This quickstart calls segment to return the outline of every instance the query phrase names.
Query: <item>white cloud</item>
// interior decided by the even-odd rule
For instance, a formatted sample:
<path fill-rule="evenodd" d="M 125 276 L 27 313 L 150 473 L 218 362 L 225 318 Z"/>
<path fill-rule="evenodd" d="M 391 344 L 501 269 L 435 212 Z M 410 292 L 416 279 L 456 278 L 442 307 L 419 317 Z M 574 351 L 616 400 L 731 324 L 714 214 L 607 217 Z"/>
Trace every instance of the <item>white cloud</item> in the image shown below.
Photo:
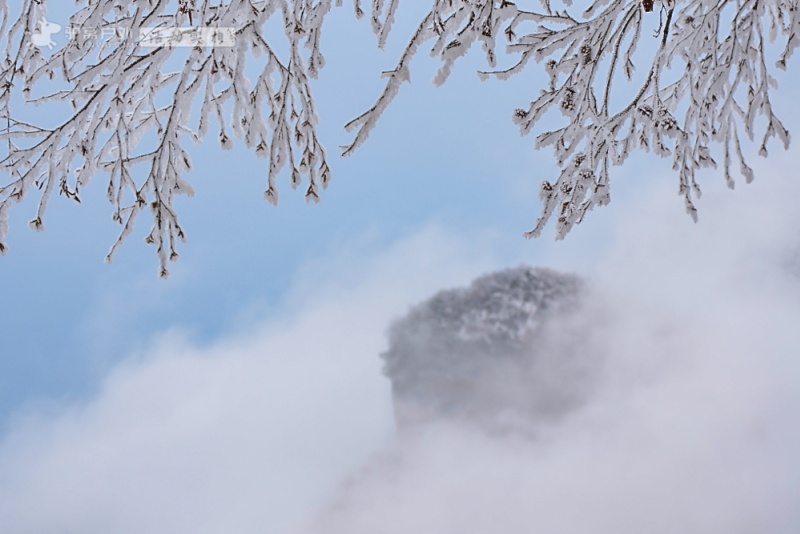
<path fill-rule="evenodd" d="M 444 424 L 398 443 L 393 440 L 389 387 L 380 372 L 378 355 L 385 347 L 384 331 L 390 320 L 439 288 L 459 285 L 497 265 L 488 255 L 493 243 L 462 240 L 436 230 L 425 231 L 383 250 L 361 243 L 302 270 L 284 312 L 207 347 L 198 347 L 179 333 L 169 333 L 113 370 L 94 400 L 51 414 L 21 416 L 0 447 L 0 526 L 4 532 L 155 533 L 290 532 L 304 521 L 311 532 L 331 534 L 537 532 L 732 534 L 800 531 L 800 457 L 796 445 L 800 440 L 800 282 L 780 266 L 797 240 L 798 215 L 788 200 L 798 191 L 788 179 L 773 178 L 731 195 L 723 191 L 704 198 L 699 226 L 675 209 L 676 199 L 662 190 L 641 195 L 641 209 L 619 212 L 613 248 L 599 265 L 575 266 L 593 274 L 597 295 L 581 324 L 584 345 L 603 357 L 600 386 L 583 408 L 530 443 L 520 439 L 492 437 Z"/>
<path fill-rule="evenodd" d="M 309 532 L 339 534 L 531 533 L 550 532 L 606 534 L 664 533 L 707 534 L 800 532 L 800 356 L 800 280 L 785 269 L 785 261 L 798 244 L 797 231 L 800 215 L 791 202 L 800 188 L 788 178 L 765 178 L 765 184 L 755 184 L 743 193 L 714 192 L 703 202 L 702 223 L 695 226 L 669 204 L 670 196 L 651 190 L 636 213 L 625 213 L 612 250 L 594 271 L 597 293 L 580 321 L 587 357 L 602 357 L 599 386 L 584 407 L 531 442 L 511 437 L 489 437 L 476 430 L 443 423 L 411 436 L 368 465 L 308 527 Z"/>
<path fill-rule="evenodd" d="M 379 352 L 385 348 L 384 330 L 392 318 L 405 313 L 407 306 L 446 284 L 462 284 L 492 265 L 484 254 L 474 255 L 466 243 L 437 230 L 426 230 L 385 250 L 367 254 L 357 248 L 307 270 L 284 314 L 209 347 L 196 347 L 179 333 L 167 333 L 147 350 L 113 369 L 95 399 L 83 405 L 68 407 L 56 415 L 21 415 L 0 448 L 0 523 L 2 532 L 158 533 L 283 532 L 323 503 L 340 479 L 391 438 L 393 432 L 389 386 L 380 372 Z"/>

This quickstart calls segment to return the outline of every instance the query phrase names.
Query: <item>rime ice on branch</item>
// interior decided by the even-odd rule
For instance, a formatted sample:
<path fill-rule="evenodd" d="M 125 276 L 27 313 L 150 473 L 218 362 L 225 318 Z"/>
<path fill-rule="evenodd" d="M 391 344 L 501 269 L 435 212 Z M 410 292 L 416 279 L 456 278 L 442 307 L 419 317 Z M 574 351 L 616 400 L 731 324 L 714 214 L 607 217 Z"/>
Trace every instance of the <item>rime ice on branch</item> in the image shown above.
<path fill-rule="evenodd" d="M 693 199 L 701 194 L 695 177 L 698 169 L 717 166 L 711 150 L 718 145 L 725 181 L 733 188 L 732 163 L 749 183 L 754 173 L 745 161 L 740 135 L 759 139 L 760 155 L 767 155 L 767 142 L 775 136 L 788 148 L 789 134 L 773 110 L 769 92 L 777 85 L 770 71 L 783 68 L 799 43 L 800 18 L 797 0 L 681 1 L 674 0 L 617 2 L 609 0 L 590 2 L 510 2 L 503 0 L 437 1 L 418 27 L 375 105 L 347 126 L 358 130 L 346 153 L 361 144 L 408 74 L 408 63 L 423 42 L 432 40 L 431 55 L 442 60 L 435 82 L 444 83 L 455 61 L 479 42 L 490 68 L 480 76 L 506 78 L 528 67 L 531 59 L 543 65 L 550 81 L 527 107 L 514 110 L 513 119 L 523 134 L 532 133 L 548 110 L 562 113 L 564 126 L 536 135 L 537 148 L 551 147 L 561 171 L 555 180 L 544 180 L 540 189 L 543 213 L 527 237 L 537 237 L 550 219 L 556 218 L 556 236 L 562 239 L 593 207 L 610 202 L 610 167 L 623 164 L 633 150 L 640 149 L 671 158 L 688 214 L 697 219 Z M 496 69 L 498 38 L 517 59 L 510 68 Z M 770 42 L 779 56 L 774 66 L 767 59 Z M 634 60 L 646 63 L 637 79 Z M 650 40 L 648 24 L 657 30 Z M 763 129 L 757 128 L 757 118 L 763 118 Z"/>
<path fill-rule="evenodd" d="M 125 240 L 139 214 L 148 207 L 154 224 L 146 240 L 156 247 L 163 277 L 169 261 L 177 258 L 176 243 L 185 238 L 174 205 L 175 196 L 193 192 L 183 176 L 191 167 L 185 141 L 202 142 L 216 117 L 213 135 L 226 150 L 235 136 L 267 161 L 265 197 L 277 204 L 279 175 L 285 170 L 293 187 L 302 185 L 307 199 L 316 201 L 331 177 L 324 149 L 317 136 L 317 120 L 311 83 L 325 63 L 320 50 L 321 30 L 333 0 L 78 0 L 79 10 L 70 18 L 70 27 L 97 29 L 94 35 L 78 34 L 50 54 L 32 45 L 30 38 L 46 15 L 47 0 L 23 0 L 21 10 L 12 14 L 6 0 L 0 0 L 0 28 L 6 36 L 4 50 L 0 50 L 0 118 L 5 123 L 0 138 L 8 148 L 2 162 L 8 177 L 0 182 L 0 252 L 5 252 L 9 208 L 27 194 L 39 194 L 39 206 L 30 226 L 42 229 L 46 205 L 54 191 L 79 202 L 81 190 L 98 171 L 108 176 L 107 193 L 121 230 L 107 257 Z M 480 75 L 505 78 L 524 69 L 532 59 L 544 67 L 550 81 L 529 105 L 512 113 L 523 134 L 537 132 L 536 145 L 553 149 L 561 174 L 541 183 L 542 215 L 528 236 L 539 236 L 549 219 L 556 218 L 556 237 L 564 237 L 593 207 L 609 203 L 610 167 L 622 164 L 636 148 L 671 158 L 688 213 L 696 217 L 693 199 L 700 195 L 695 173 L 702 167 L 716 167 L 720 157 L 725 181 L 733 187 L 732 164 L 749 182 L 754 175 L 744 158 L 741 135 L 757 139 L 763 156 L 773 136 L 787 146 L 790 136 L 773 111 L 770 95 L 776 84 L 770 72 L 784 67 L 798 44 L 798 0 L 679 1 L 664 0 L 572 2 L 485 0 L 435 0 L 412 34 L 374 105 L 345 126 L 355 137 L 342 151 L 347 155 L 363 143 L 404 82 L 409 80 L 410 63 L 425 42 L 441 66 L 434 83 L 444 83 L 458 59 L 478 43 L 489 67 Z M 232 29 L 236 46 L 143 46 L 135 38 L 143 27 L 173 28 L 195 26 Z M 13 107 L 21 98 L 34 103 L 66 102 L 70 107 L 66 119 L 52 127 L 29 123 Z M 372 0 L 370 22 L 381 47 L 391 32 L 400 0 Z M 536 131 L 547 111 L 562 113 L 564 126 L 552 131 Z M 57 77 L 63 89 L 33 98 L 34 87 Z M 508 68 L 497 68 L 499 43 L 516 61 Z M 125 39 L 97 39 L 97 34 L 127 28 Z M 273 18 L 284 28 L 281 35 L 264 29 Z M 361 0 L 351 0 L 357 18 L 365 14 Z M 777 63 L 768 61 L 768 50 L 777 50 Z"/>
<path fill-rule="evenodd" d="M 185 238 L 174 205 L 175 195 L 193 193 L 183 176 L 192 166 L 185 147 L 187 141 L 202 142 L 216 118 L 213 135 L 224 149 L 230 149 L 233 136 L 239 138 L 259 156 L 268 160 L 265 196 L 271 203 L 278 203 L 277 176 L 287 168 L 294 188 L 305 181 L 306 197 L 317 201 L 319 184 L 325 187 L 331 178 L 325 152 L 316 135 L 317 118 L 309 82 L 325 63 L 319 48 L 321 26 L 331 2 L 235 1 L 182 0 L 175 2 L 152 0 L 125 1 L 101 0 L 89 3 L 70 18 L 70 27 L 95 29 L 92 33 L 78 32 L 48 58 L 26 40 L 45 14 L 46 2 L 25 0 L 19 18 L 12 22 L 4 0 L 0 0 L 1 28 L 9 30 L 0 73 L 0 110 L 9 123 L 0 136 L 10 147 L 3 164 L 11 179 L 0 187 L 0 250 L 4 250 L 9 207 L 31 191 L 41 190 L 39 208 L 31 226 L 41 230 L 45 206 L 55 191 L 79 202 L 81 190 L 98 171 L 108 174 L 107 195 L 122 231 L 108 253 L 107 260 L 130 233 L 139 214 L 149 208 L 154 223 L 146 240 L 157 248 L 162 277 L 167 275 L 167 263 L 177 258 L 176 243 Z M 60 76 L 67 88 L 31 101 L 38 103 L 66 101 L 72 108 L 69 118 L 55 127 L 45 128 L 14 119 L 12 99 L 18 89 L 27 97 L 38 80 Z M 180 28 L 194 25 L 232 30 L 236 46 L 142 46 L 137 39 L 142 28 Z M 264 27 L 272 17 L 280 17 L 288 52 L 283 58 L 274 50 L 280 36 L 267 36 Z M 124 27 L 124 38 L 98 38 Z M 254 80 L 245 76 L 245 68 L 258 73 Z"/>

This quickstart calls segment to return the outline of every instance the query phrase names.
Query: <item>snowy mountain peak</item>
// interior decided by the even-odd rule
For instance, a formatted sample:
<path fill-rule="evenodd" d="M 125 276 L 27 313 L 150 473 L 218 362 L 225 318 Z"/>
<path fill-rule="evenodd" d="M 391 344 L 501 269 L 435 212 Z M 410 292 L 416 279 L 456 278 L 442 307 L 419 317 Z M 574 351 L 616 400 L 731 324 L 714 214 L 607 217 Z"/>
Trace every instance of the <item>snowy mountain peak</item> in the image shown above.
<path fill-rule="evenodd" d="M 543 354 L 547 324 L 577 307 L 583 284 L 577 276 L 523 265 L 479 277 L 467 287 L 441 291 L 428 300 L 412 308 L 407 315 L 393 324 L 389 331 L 390 349 L 381 355 L 385 363 L 385 373 L 391 378 L 398 426 L 403 428 L 416 423 L 442 417 L 464 419 L 495 427 L 500 420 L 510 416 L 516 418 L 553 411 L 553 406 L 564 404 L 557 400 L 542 398 L 543 388 L 531 391 L 547 372 L 542 363 L 553 359 Z"/>

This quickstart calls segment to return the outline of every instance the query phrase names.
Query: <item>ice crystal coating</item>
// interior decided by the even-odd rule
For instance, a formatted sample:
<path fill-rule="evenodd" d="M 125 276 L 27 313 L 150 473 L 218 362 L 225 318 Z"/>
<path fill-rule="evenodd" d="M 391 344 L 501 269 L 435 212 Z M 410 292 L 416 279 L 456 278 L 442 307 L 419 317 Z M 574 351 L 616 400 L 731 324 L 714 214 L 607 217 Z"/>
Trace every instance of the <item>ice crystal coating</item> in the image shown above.
<path fill-rule="evenodd" d="M 0 140 L 7 149 L 0 163 L 9 177 L 0 182 L 0 253 L 6 252 L 9 209 L 27 194 L 38 195 L 38 208 L 29 226 L 41 231 L 46 207 L 54 191 L 79 203 L 82 190 L 96 174 L 107 174 L 107 196 L 121 230 L 106 259 L 128 237 L 139 214 L 150 212 L 153 224 L 146 241 L 155 245 L 163 276 L 184 235 L 174 203 L 176 195 L 193 193 L 184 176 L 192 167 L 185 143 L 207 141 L 212 117 L 219 129 L 211 134 L 226 151 L 237 138 L 266 161 L 265 199 L 276 205 L 281 172 L 314 203 L 332 178 L 327 154 L 317 134 L 318 118 L 311 83 L 326 63 L 321 51 L 322 28 L 328 12 L 344 0 L 76 0 L 77 10 L 67 25 L 71 38 L 60 44 L 52 40 L 46 0 L 23 0 L 12 12 L 6 0 L 0 0 L 0 28 L 6 44 L 0 51 Z M 556 238 L 562 238 L 595 207 L 610 203 L 611 168 L 623 164 L 635 149 L 670 158 L 688 214 L 697 218 L 698 170 L 720 166 L 728 187 L 734 187 L 733 165 L 748 183 L 755 177 L 745 158 L 750 141 L 763 157 L 772 138 L 788 148 L 789 133 L 774 111 L 771 96 L 777 84 L 774 73 L 784 69 L 800 42 L 800 0 L 741 0 L 735 3 L 706 0 L 573 1 L 429 0 L 430 8 L 409 37 L 395 67 L 382 73 L 387 83 L 372 106 L 344 126 L 354 137 L 341 151 L 347 156 L 364 142 L 404 83 L 410 80 L 410 64 L 424 44 L 441 65 L 433 82 L 444 83 L 458 60 L 478 44 L 488 67 L 478 75 L 504 79 L 540 62 L 549 82 L 534 91 L 528 106 L 508 106 L 522 134 L 536 133 L 536 147 L 552 149 L 559 172 L 541 178 L 542 214 L 527 236 L 535 237 L 554 219 Z M 184 28 L 198 26 L 229 30 L 236 46 L 158 46 L 135 39 L 142 28 Z M 399 0 L 373 0 L 370 21 L 382 48 L 394 26 Z M 65 103 L 66 118 L 54 124 L 32 124 L 19 109 L 19 104 Z M 542 118 L 555 115 L 561 124 L 542 132 Z M 38 97 L 42 85 L 54 79 L 58 89 Z M 352 0 L 357 19 L 364 14 L 360 0 Z M 500 56 L 513 59 L 511 67 L 497 67 Z M 284 31 L 265 31 L 271 21 L 279 22 Z M 102 39 L 122 28 L 126 30 L 121 38 Z"/>

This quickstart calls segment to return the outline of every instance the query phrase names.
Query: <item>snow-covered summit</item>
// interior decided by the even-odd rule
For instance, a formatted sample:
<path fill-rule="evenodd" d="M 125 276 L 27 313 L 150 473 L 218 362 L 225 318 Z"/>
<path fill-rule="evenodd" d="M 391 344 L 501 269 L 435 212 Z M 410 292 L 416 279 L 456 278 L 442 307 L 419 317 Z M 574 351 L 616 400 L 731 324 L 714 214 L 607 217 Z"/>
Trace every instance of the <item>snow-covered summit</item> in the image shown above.
<path fill-rule="evenodd" d="M 389 350 L 381 355 L 385 363 L 385 372 L 391 380 L 398 424 L 402 428 L 419 421 L 442 417 L 464 419 L 496 426 L 504 419 L 558 412 L 565 403 L 552 384 L 544 384 L 541 380 L 550 381 L 553 356 L 545 345 L 551 345 L 546 332 L 548 323 L 577 308 L 583 284 L 577 276 L 529 266 L 522 266 L 478 277 L 469 287 L 445 290 L 411 309 L 407 315 L 393 324 L 389 331 Z"/>

